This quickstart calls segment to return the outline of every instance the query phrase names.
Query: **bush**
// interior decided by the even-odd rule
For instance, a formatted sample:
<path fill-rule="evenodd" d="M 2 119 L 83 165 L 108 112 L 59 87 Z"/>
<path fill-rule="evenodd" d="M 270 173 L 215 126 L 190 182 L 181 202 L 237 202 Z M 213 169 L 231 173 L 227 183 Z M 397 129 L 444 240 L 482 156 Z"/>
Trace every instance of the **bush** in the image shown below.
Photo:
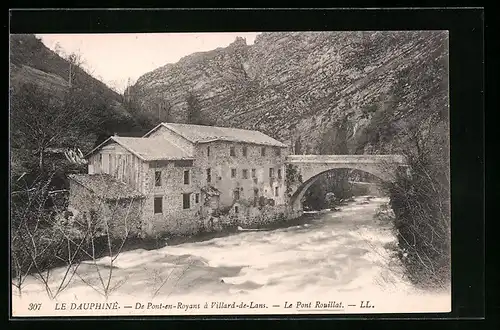
<path fill-rule="evenodd" d="M 387 185 L 387 191 L 390 197 L 390 204 L 394 212 L 394 225 L 397 232 L 401 261 L 406 269 L 409 279 L 415 284 L 427 287 L 443 287 L 449 284 L 450 278 L 450 250 L 451 246 L 450 231 L 450 212 L 449 183 L 447 175 L 447 167 L 432 161 L 428 152 L 414 157 L 410 156 L 407 157 L 411 171 L 411 176 L 400 172 L 396 178 L 395 182 Z"/>

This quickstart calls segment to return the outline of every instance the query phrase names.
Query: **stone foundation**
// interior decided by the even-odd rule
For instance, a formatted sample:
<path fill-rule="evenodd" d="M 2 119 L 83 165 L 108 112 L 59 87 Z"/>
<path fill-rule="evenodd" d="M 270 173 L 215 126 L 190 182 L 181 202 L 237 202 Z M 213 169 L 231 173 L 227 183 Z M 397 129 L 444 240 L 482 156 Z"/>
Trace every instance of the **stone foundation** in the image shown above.
<path fill-rule="evenodd" d="M 294 211 L 287 205 L 280 205 L 274 206 L 268 205 L 261 207 L 251 206 L 235 205 L 239 207 L 237 213 L 234 207 L 223 209 L 208 215 L 199 213 L 190 217 L 172 217 L 160 219 L 158 218 L 153 218 L 146 220 L 144 228 L 145 236 L 156 237 L 186 235 L 191 235 L 204 232 L 205 233 L 222 231 L 239 227 L 246 229 L 253 229 L 266 227 L 278 222 L 282 222 L 294 219 L 302 215 L 302 211 Z"/>

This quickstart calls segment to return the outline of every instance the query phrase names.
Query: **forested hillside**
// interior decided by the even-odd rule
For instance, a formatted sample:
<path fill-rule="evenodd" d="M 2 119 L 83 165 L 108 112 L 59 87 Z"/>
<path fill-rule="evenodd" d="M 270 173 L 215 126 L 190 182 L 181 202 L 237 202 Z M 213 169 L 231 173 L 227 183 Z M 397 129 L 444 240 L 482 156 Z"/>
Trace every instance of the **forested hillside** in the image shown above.
<path fill-rule="evenodd" d="M 14 175 L 20 175 L 25 172 L 36 174 L 45 167 L 52 170 L 61 167 L 62 163 L 51 159 L 54 149 L 79 148 L 84 153 L 90 151 L 95 145 L 114 133 L 126 135 L 139 135 L 151 127 L 151 123 L 134 113 L 134 109 L 123 102 L 123 97 L 84 70 L 79 61 L 81 54 L 71 54 L 65 59 L 48 48 L 33 35 L 10 35 L 10 98 L 11 168 Z"/>

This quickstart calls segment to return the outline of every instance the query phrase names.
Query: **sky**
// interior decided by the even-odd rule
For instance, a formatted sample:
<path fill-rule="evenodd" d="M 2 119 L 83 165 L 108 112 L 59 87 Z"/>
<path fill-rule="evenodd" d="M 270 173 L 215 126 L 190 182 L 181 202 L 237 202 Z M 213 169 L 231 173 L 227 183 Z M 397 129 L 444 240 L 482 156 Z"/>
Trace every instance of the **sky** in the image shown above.
<path fill-rule="evenodd" d="M 83 66 L 91 72 L 93 76 L 99 79 L 119 92 L 123 92 L 127 84 L 128 78 L 133 83 L 142 75 L 168 63 L 175 63 L 183 57 L 196 52 L 212 50 L 221 47 L 225 47 L 234 41 L 237 36 L 245 38 L 248 45 L 252 44 L 259 33 L 158 33 L 136 34 L 36 34 L 47 47 L 53 50 L 57 47 L 64 53 L 68 54 L 76 52 L 83 58 Z"/>

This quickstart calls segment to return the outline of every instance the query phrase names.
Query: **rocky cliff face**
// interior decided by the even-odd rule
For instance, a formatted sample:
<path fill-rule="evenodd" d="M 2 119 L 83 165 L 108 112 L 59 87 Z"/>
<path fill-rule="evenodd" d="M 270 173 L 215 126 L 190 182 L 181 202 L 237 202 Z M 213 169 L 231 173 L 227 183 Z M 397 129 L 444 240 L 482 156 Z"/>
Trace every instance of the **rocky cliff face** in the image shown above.
<path fill-rule="evenodd" d="M 297 153 L 379 153 L 398 152 L 402 145 L 395 137 L 403 135 L 410 123 L 424 122 L 437 113 L 443 121 L 447 121 L 448 101 L 448 36 L 446 32 L 339 32 L 263 33 L 258 35 L 253 45 L 247 45 L 244 39 L 238 38 L 228 47 L 190 55 L 173 64 L 168 64 L 142 76 L 128 92 L 143 108 L 155 114 L 166 105 L 170 108 L 171 122 L 187 122 L 186 98 L 189 93 L 196 95 L 204 118 L 217 125 L 259 130 L 288 144 Z"/>

